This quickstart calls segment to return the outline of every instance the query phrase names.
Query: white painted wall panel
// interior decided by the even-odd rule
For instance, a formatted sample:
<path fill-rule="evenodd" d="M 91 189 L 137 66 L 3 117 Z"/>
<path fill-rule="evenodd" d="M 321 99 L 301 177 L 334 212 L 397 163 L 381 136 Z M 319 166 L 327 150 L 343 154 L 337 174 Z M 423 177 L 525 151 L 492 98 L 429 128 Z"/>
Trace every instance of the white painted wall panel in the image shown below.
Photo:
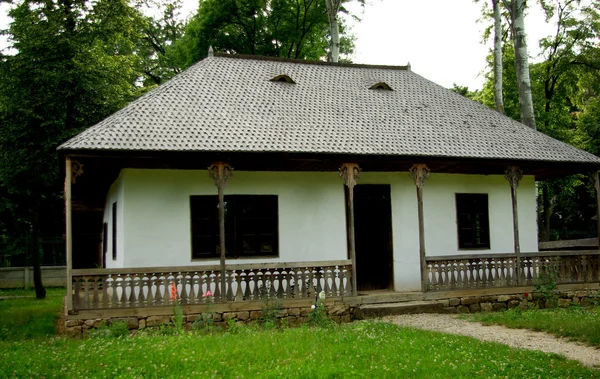
<path fill-rule="evenodd" d="M 345 228 L 345 216 L 343 183 L 335 173 L 299 173 L 249 172 L 235 171 L 225 190 L 225 194 L 267 194 L 278 195 L 279 207 L 279 238 L 280 258 L 227 260 L 236 263 L 253 263 L 275 261 L 305 261 L 347 259 Z M 219 260 L 191 261 L 191 243 L 189 197 L 193 195 L 216 195 L 217 191 L 213 180 L 209 178 L 206 171 L 126 169 L 122 172 L 126 184 L 125 199 L 125 209 L 128 234 L 125 241 L 125 248 L 128 253 L 125 258 L 126 267 L 214 264 Z"/>

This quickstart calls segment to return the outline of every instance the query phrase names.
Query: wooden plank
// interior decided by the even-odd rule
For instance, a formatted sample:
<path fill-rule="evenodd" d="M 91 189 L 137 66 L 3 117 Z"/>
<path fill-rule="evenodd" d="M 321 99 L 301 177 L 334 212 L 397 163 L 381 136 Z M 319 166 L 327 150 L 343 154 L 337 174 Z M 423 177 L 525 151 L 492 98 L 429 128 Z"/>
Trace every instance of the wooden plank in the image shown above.
<path fill-rule="evenodd" d="M 557 250 L 573 248 L 598 247 L 598 238 L 584 238 L 586 239 L 567 240 L 551 241 L 547 241 L 539 242 L 539 246 L 540 250 Z"/>
<path fill-rule="evenodd" d="M 72 192 L 72 164 L 71 159 L 68 155 L 65 159 L 65 180 L 64 184 L 65 204 L 66 235 L 65 237 L 66 251 L 66 277 L 67 281 L 66 296 L 66 301 L 67 313 L 73 310 L 73 299 L 72 276 Z"/>
<path fill-rule="evenodd" d="M 517 271 L 516 276 L 517 285 L 519 285 L 521 281 L 521 263 L 520 242 L 518 220 L 518 212 L 517 191 L 517 187 L 511 181 L 511 193 L 512 207 L 513 225 L 514 247 L 514 252 L 516 256 L 517 263 L 515 267 Z"/>
<path fill-rule="evenodd" d="M 357 286 L 357 273 L 356 260 L 355 237 L 355 231 L 354 208 L 354 185 L 348 187 L 348 204 L 349 224 L 348 228 L 349 238 L 349 248 L 350 258 L 352 266 L 352 276 L 351 280 L 352 286 L 352 294 L 355 295 L 358 293 Z M 350 166 L 348 169 L 349 170 L 353 169 Z"/>
<path fill-rule="evenodd" d="M 594 174 L 594 186 L 596 190 L 596 207 L 597 227 L 597 237 L 598 247 L 600 250 L 600 171 L 595 171 Z"/>
<path fill-rule="evenodd" d="M 440 256 L 427 256 L 427 262 L 432 262 L 456 260 L 490 259 L 509 258 L 516 258 L 516 254 L 512 253 L 494 253 L 490 254 L 472 254 Z M 552 251 L 530 252 L 522 252 L 521 257 L 533 257 L 566 256 L 589 255 L 595 255 L 599 254 L 598 250 L 567 250 L 563 251 Z"/>
<path fill-rule="evenodd" d="M 421 287 L 423 292 L 426 292 L 428 290 L 427 285 L 427 268 L 426 253 L 424 229 L 424 221 L 423 198 L 423 187 L 418 185 L 417 186 L 418 217 L 419 244 L 420 265 L 421 271 Z"/>
<path fill-rule="evenodd" d="M 220 265 L 207 265 L 205 266 L 183 266 L 161 267 L 128 268 L 110 269 L 76 269 L 72 271 L 74 276 L 95 275 L 122 274 L 144 273 L 163 272 L 167 273 L 182 272 L 211 271 L 220 271 Z M 334 266 L 346 266 L 351 265 L 352 261 L 348 259 L 344 260 L 295 262 L 270 262 L 251 264 L 231 264 L 227 265 L 227 270 L 250 270 L 270 268 L 274 269 L 293 268 L 319 267 Z"/>

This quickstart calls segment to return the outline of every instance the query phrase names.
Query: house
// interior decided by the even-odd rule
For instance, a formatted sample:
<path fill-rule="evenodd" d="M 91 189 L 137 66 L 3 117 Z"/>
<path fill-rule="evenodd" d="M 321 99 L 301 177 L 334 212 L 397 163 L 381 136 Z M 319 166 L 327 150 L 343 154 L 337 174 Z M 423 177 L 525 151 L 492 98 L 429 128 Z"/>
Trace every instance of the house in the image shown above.
<path fill-rule="evenodd" d="M 65 166 L 68 279 L 67 310 L 72 313 L 111 308 L 137 309 L 169 304 L 166 288 L 172 281 L 180 291 L 182 303 L 190 306 L 206 304 L 205 292 L 211 290 L 214 301 L 237 304 L 271 298 L 312 301 L 315 291 L 323 290 L 332 298 L 345 298 L 371 291 L 424 292 L 531 286 L 537 275 L 553 267 L 560 271 L 560 283 L 598 283 L 598 250 L 574 253 L 538 252 L 536 216 L 536 179 L 591 172 L 598 184 L 599 158 L 536 131 L 423 78 L 406 66 L 393 67 L 301 61 L 251 56 L 212 54 L 207 58 L 59 147 Z"/>

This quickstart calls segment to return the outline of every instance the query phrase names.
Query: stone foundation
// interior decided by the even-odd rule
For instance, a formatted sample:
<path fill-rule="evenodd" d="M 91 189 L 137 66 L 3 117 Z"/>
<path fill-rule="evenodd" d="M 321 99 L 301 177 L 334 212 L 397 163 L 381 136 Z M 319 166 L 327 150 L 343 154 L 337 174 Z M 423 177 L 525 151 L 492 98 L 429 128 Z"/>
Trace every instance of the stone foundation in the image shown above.
<path fill-rule="evenodd" d="M 556 291 L 557 301 L 553 304 L 547 303 L 540 293 L 531 293 L 482 296 L 454 297 L 436 300 L 432 300 L 430 304 L 435 305 L 436 312 L 443 313 L 459 313 L 490 312 L 519 307 L 525 309 L 535 306 L 548 308 L 556 306 L 561 307 L 568 307 L 574 304 L 586 306 L 600 301 L 600 290 L 580 290 L 576 291 Z M 87 334 L 89 330 L 98 328 L 105 324 L 109 325 L 118 321 L 122 321 L 126 323 L 129 330 L 135 330 L 155 327 L 172 324 L 173 316 L 170 308 L 162 307 L 151 310 L 139 309 L 140 314 L 130 315 L 118 315 L 103 318 L 93 317 L 86 317 L 86 313 L 65 316 L 59 322 L 64 328 L 60 327 L 61 332 L 72 337 L 80 337 Z M 192 309 L 184 312 L 184 330 L 191 330 L 194 323 L 205 318 L 211 319 L 211 326 L 227 329 L 230 323 L 251 325 L 261 322 L 262 313 L 266 304 L 262 303 L 254 308 L 248 307 L 243 310 L 224 310 L 228 305 L 220 305 L 213 310 L 208 311 L 203 307 L 204 313 Z M 292 326 L 297 326 L 306 322 L 312 309 L 308 303 L 302 306 L 288 307 L 276 310 L 274 315 L 277 323 Z M 326 306 L 333 321 L 340 323 L 362 318 L 368 316 L 361 311 L 360 306 L 351 306 L 339 301 L 333 301 L 327 300 Z M 112 309 L 107 311 L 113 314 L 119 310 Z M 140 315 L 143 311 L 147 315 Z M 409 304 L 405 302 L 397 304 Z"/>
<path fill-rule="evenodd" d="M 589 306 L 595 301 L 600 302 L 600 290 L 581 290 L 579 291 L 557 291 L 556 294 L 557 299 L 555 303 L 547 302 L 540 293 L 530 293 L 505 295 L 479 296 L 456 298 L 452 298 L 436 300 L 443 304 L 442 313 L 459 313 L 490 312 L 519 307 L 525 309 L 535 306 L 542 308 L 563 307 L 568 307 L 572 304 L 578 304 L 582 306 Z"/>
<path fill-rule="evenodd" d="M 141 315 L 100 318 L 86 318 L 85 314 L 65 316 L 64 329 L 60 328 L 63 334 L 73 337 L 85 336 L 90 330 L 100 328 L 104 325 L 110 325 L 116 322 L 125 322 L 129 330 L 141 330 L 146 328 L 159 327 L 163 325 L 172 325 L 174 317 L 172 313 L 165 312 L 163 307 L 161 315 Z M 183 313 L 183 330 L 192 330 L 194 322 L 209 319 L 212 327 L 226 329 L 232 323 L 250 325 L 262 322 L 263 308 L 237 311 L 211 311 L 192 313 Z M 292 326 L 297 326 L 307 322 L 308 315 L 314 310 L 309 306 L 271 310 L 274 314 L 277 323 Z M 340 323 L 352 321 L 354 308 L 339 302 L 326 304 L 329 315 L 334 322 Z"/>

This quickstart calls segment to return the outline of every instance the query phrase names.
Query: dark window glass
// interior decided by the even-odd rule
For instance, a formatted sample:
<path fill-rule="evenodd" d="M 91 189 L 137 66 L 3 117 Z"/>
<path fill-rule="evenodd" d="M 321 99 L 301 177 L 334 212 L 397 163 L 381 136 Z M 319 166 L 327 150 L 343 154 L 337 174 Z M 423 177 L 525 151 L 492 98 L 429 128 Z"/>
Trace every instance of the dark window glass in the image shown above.
<path fill-rule="evenodd" d="M 490 249 L 489 225 L 488 194 L 456 194 L 457 223 L 458 231 L 458 244 L 460 249 L 469 249 L 473 248 Z"/>
<path fill-rule="evenodd" d="M 112 203 L 112 258 L 113 260 L 117 260 L 117 202 Z"/>
<path fill-rule="evenodd" d="M 238 258 L 264 256 L 278 256 L 278 198 L 274 195 L 227 195 L 225 199 L 225 220 L 226 258 Z M 220 254 L 218 207 L 218 196 L 190 196 L 191 218 L 192 250 L 192 258 L 218 258 Z"/>

